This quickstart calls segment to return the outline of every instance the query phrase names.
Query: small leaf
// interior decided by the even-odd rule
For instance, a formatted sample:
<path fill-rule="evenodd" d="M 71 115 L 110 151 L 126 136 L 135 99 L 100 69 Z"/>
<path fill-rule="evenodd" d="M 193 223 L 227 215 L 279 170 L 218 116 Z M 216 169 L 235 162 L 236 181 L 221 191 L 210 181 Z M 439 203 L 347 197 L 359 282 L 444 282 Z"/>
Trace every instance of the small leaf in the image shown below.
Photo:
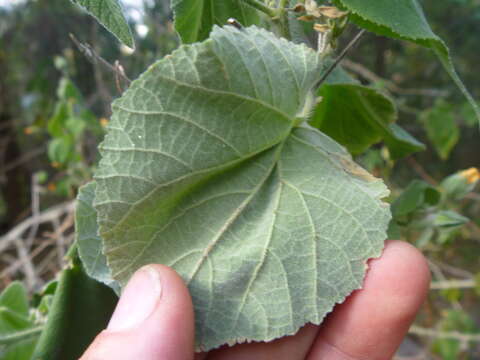
<path fill-rule="evenodd" d="M 226 26 L 228 18 L 234 18 L 244 26 L 259 24 L 260 18 L 258 11 L 241 0 L 223 0 L 219 1 L 199 0 L 172 0 L 172 5 L 175 21 L 175 28 L 179 34 L 183 43 L 192 43 L 204 40 L 208 37 L 214 25 Z"/>
<path fill-rule="evenodd" d="M 384 140 L 394 160 L 424 149 L 423 145 L 393 122 L 398 118 L 394 102 L 379 91 L 368 87 L 352 83 L 346 84 L 339 81 L 345 81 L 345 75 L 338 74 L 334 76 L 330 75 L 328 82 L 320 88 L 319 95 L 322 100 L 318 105 L 310 122 L 314 126 L 348 148 L 351 153 L 356 154 L 362 153 L 372 145 Z"/>
<path fill-rule="evenodd" d="M 208 41 L 182 47 L 148 69 L 113 105 L 113 114 L 101 149 L 102 159 L 95 175 L 96 184 L 94 205 L 107 259 L 114 278 L 124 286 L 135 270 L 147 263 L 161 263 L 172 267 L 182 276 L 189 288 L 195 308 L 197 349 L 209 350 L 225 343 L 235 343 L 249 340 L 266 341 L 294 333 L 307 322 L 319 324 L 336 303 L 342 302 L 352 291 L 361 287 L 368 258 L 380 256 L 390 217 L 388 205 L 380 200 L 389 193 L 384 184 L 354 163 L 345 149 L 327 136 L 305 124 L 298 126 L 298 116 L 310 110 L 313 88 L 320 77 L 323 66 L 316 52 L 304 46 L 294 44 L 255 27 L 238 30 L 232 27 L 215 28 Z"/>
<path fill-rule="evenodd" d="M 48 156 L 51 162 L 55 162 L 60 164 L 64 164 L 68 162 L 68 161 L 72 155 L 73 149 L 73 139 L 68 135 L 64 135 L 63 137 L 56 138 L 49 142 L 48 147 Z"/>
<path fill-rule="evenodd" d="M 480 108 L 470 94 L 456 72 L 455 68 L 451 59 L 448 47 L 445 44 L 431 29 L 427 21 L 422 9 L 417 0 L 378 0 L 374 1 L 356 0 L 334 0 L 335 3 L 351 11 L 351 18 L 354 23 L 361 27 L 378 34 L 394 38 L 411 41 L 433 50 L 448 73 L 467 99 L 474 110 L 479 121 L 480 121 Z"/>
<path fill-rule="evenodd" d="M 435 216 L 434 225 L 438 227 L 450 228 L 454 227 L 458 227 L 470 222 L 470 219 L 455 212 L 450 210 L 439 211 Z"/>
<path fill-rule="evenodd" d="M 421 113 L 420 118 L 424 124 L 429 140 L 431 141 L 440 157 L 444 160 L 448 159 L 450 153 L 460 138 L 460 132 L 456 123 L 453 111 L 453 107 L 449 104 L 441 100 L 440 100 L 435 103 L 434 107 Z"/>
<path fill-rule="evenodd" d="M 18 314 L 27 317 L 29 309 L 27 293 L 21 282 L 15 281 L 10 284 L 0 295 L 0 306 Z"/>
<path fill-rule="evenodd" d="M 4 352 L 0 352 L 1 358 L 3 360 L 31 360 L 32 358 L 33 352 L 36 346 L 37 338 L 30 339 L 24 340 L 8 347 Z"/>
<path fill-rule="evenodd" d="M 425 206 L 435 206 L 440 202 L 441 194 L 436 189 L 424 181 L 414 180 L 409 185 L 396 200 L 392 203 L 392 211 L 394 218 L 400 218 L 408 215 Z"/>
<path fill-rule="evenodd" d="M 83 8 L 98 20 L 102 25 L 122 42 L 126 45 L 133 49 L 135 46 L 133 37 L 129 26 L 125 17 L 119 0 L 70 0 L 74 3 Z"/>
<path fill-rule="evenodd" d="M 61 137 L 64 133 L 64 129 L 65 123 L 69 115 L 69 110 L 68 105 L 65 101 L 57 102 L 53 116 L 49 119 L 47 128 L 49 133 L 52 137 Z"/>

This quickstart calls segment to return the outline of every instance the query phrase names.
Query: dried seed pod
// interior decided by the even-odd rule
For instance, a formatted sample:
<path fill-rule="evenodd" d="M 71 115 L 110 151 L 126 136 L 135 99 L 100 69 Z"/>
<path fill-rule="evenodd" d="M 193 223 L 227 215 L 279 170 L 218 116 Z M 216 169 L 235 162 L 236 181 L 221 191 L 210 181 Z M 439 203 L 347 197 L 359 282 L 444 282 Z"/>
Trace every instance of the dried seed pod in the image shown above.
<path fill-rule="evenodd" d="M 314 24 L 314 30 L 320 33 L 325 33 L 331 31 L 332 28 L 329 25 L 325 24 Z"/>
<path fill-rule="evenodd" d="M 296 4 L 293 8 L 293 11 L 297 13 L 302 13 L 306 11 L 306 9 L 304 5 L 300 3 Z"/>
<path fill-rule="evenodd" d="M 342 11 L 337 8 L 338 7 L 330 6 L 319 6 L 318 9 L 319 13 L 324 16 L 331 19 L 338 19 L 344 17 L 348 15 L 348 11 Z"/>
<path fill-rule="evenodd" d="M 297 20 L 308 22 L 314 21 L 315 19 L 315 17 L 308 15 L 305 15 L 298 17 Z"/>

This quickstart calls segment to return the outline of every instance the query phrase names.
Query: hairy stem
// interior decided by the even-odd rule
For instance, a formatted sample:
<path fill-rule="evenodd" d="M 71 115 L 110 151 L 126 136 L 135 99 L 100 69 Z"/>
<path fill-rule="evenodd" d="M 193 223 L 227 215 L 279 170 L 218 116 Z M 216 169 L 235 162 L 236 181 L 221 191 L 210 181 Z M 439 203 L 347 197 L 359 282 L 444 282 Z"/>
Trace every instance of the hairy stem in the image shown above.
<path fill-rule="evenodd" d="M 264 13 L 273 18 L 273 17 L 277 16 L 277 14 L 276 10 L 269 7 L 262 2 L 257 0 L 242 0 L 243 2 L 260 11 Z"/>

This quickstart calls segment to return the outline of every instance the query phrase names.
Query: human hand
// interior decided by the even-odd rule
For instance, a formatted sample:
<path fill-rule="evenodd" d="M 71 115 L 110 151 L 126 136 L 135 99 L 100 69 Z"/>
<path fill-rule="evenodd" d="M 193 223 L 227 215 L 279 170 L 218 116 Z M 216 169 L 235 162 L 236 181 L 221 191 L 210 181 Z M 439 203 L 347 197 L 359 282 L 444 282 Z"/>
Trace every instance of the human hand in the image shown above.
<path fill-rule="evenodd" d="M 381 258 L 369 261 L 369 270 L 362 290 L 357 291 L 342 304 L 337 306 L 321 326 L 306 325 L 296 335 L 282 338 L 269 343 L 253 343 L 221 348 L 208 353 L 194 354 L 194 325 L 192 303 L 187 289 L 181 279 L 173 270 L 161 265 L 150 265 L 139 270 L 132 278 L 123 293 L 107 329 L 100 333 L 80 360 L 240 360 L 247 359 L 264 360 L 269 359 L 284 360 L 379 360 L 390 359 L 397 349 L 425 298 L 429 287 L 430 275 L 427 263 L 419 251 L 405 242 L 388 241 Z"/>

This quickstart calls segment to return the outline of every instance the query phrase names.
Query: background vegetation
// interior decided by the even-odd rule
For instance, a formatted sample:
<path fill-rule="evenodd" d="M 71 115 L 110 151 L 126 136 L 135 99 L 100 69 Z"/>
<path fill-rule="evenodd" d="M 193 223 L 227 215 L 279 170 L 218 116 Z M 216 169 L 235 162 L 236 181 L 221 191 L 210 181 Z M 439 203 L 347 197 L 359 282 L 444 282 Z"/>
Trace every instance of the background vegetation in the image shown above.
<path fill-rule="evenodd" d="M 134 54 L 116 41 L 90 17 L 64 0 L 29 0 L 10 7 L 0 7 L 0 235 L 0 291 L 17 279 L 25 283 L 33 299 L 64 265 L 64 256 L 73 237 L 73 200 L 79 187 L 91 178 L 98 157 L 97 148 L 110 114 L 110 104 L 149 64 L 172 51 L 178 44 L 167 0 L 148 1 L 127 10 L 135 33 L 137 48 Z M 399 123 L 427 146 L 425 151 L 394 162 L 380 143 L 357 157 L 368 170 L 385 179 L 391 189 L 395 222 L 391 229 L 391 236 L 407 240 L 420 247 L 429 259 L 434 281 L 431 293 L 403 349 L 417 359 L 480 359 L 480 265 L 480 194 L 474 191 L 479 175 L 472 169 L 468 172 L 459 171 L 480 166 L 480 139 L 477 120 L 461 94 L 432 54 L 419 46 L 372 35 L 365 35 L 343 64 L 346 70 L 366 84 L 372 84 L 393 97 L 399 106 Z M 480 20 L 480 2 L 476 0 L 423 0 L 422 4 L 434 31 L 442 37 L 451 48 L 458 71 L 476 99 L 480 98 L 479 46 Z"/>

